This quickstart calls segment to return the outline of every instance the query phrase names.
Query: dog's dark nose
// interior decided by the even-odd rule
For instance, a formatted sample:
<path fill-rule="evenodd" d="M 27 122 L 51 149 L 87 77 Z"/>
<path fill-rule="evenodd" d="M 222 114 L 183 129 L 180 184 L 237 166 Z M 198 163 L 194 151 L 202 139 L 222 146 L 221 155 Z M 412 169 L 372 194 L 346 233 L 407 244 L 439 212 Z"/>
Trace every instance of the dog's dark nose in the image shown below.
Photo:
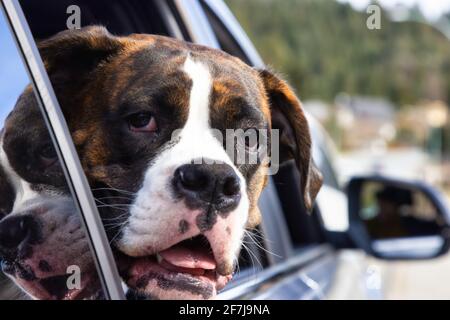
<path fill-rule="evenodd" d="M 20 247 L 24 242 L 30 241 L 35 238 L 36 223 L 32 217 L 28 215 L 21 216 L 17 216 L 4 219 L 0 224 L 0 248 L 7 250 L 13 250 Z"/>
<path fill-rule="evenodd" d="M 187 164 L 179 167 L 175 172 L 173 181 L 174 183 L 174 188 L 177 193 L 185 199 L 187 206 L 193 209 L 202 208 L 207 208 L 212 205 L 216 211 L 223 212 L 227 212 L 236 208 L 240 201 L 241 196 L 239 179 L 232 167 L 226 164 Z"/>

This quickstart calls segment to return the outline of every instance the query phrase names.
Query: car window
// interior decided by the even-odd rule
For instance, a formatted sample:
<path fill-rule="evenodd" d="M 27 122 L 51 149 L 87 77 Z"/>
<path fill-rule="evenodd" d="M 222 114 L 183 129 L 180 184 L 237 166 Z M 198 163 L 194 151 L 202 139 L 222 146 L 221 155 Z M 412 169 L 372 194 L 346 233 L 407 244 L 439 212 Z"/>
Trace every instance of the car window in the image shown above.
<path fill-rule="evenodd" d="M 0 9 L 0 42 L 2 46 L 0 53 L 0 237 L 0 258 L 1 262 L 0 283 L 0 299 L 103 299 L 104 295 L 88 236 L 85 230 L 82 218 L 74 202 L 55 148 L 43 117 L 27 72 L 15 43 L 3 11 Z"/>
<path fill-rule="evenodd" d="M 59 1 L 45 0 L 37 2 L 32 0 L 21 0 L 20 2 L 31 30 L 36 39 L 45 39 L 61 31 L 66 30 L 72 22 L 75 26 L 78 21 L 74 15 L 72 20 L 68 19 L 75 14 L 80 13 L 79 17 L 80 27 L 97 24 L 105 27 L 113 34 L 149 33 L 166 35 L 169 34 L 169 27 L 166 21 L 163 20 L 160 11 L 160 7 L 156 4 L 161 1 L 147 1 L 133 0 L 129 1 L 117 0 L 102 0 L 98 1 L 78 0 L 63 0 Z"/>
<path fill-rule="evenodd" d="M 166 20 L 167 8 L 177 22 L 182 16 L 173 11 L 178 8 L 169 2 L 168 8 L 150 4 L 146 1 L 114 1 L 102 6 L 117 9 L 101 13 L 98 6 L 86 1 L 72 1 L 80 14 L 80 28 L 69 29 L 67 24 L 72 15 L 63 4 L 47 16 L 46 10 L 37 10 L 32 1 L 22 1 L 24 11 L 46 67 L 52 85 L 63 112 L 91 189 L 122 278 L 126 284 L 129 298 L 174 298 L 173 291 L 189 298 L 200 296 L 206 299 L 223 288 L 230 278 L 236 262 L 231 254 L 218 251 L 222 246 L 209 232 L 217 219 L 224 219 L 224 228 L 210 233 L 227 233 L 218 239 L 236 239 L 222 245 L 234 255 L 241 239 L 228 224 L 233 220 L 226 220 L 228 208 L 240 199 L 233 190 L 237 176 L 223 164 L 213 165 L 225 178 L 219 181 L 221 191 L 231 204 L 224 203 L 212 212 L 207 210 L 195 220 L 189 213 L 202 203 L 190 194 L 194 192 L 187 180 L 185 172 L 196 171 L 194 179 L 205 172 L 197 172 L 194 162 L 159 172 L 159 168 L 171 163 L 160 160 L 155 150 L 164 151 L 163 145 L 172 132 L 176 132 L 183 115 L 178 112 L 188 102 L 189 86 L 181 75 L 170 68 L 170 63 L 178 64 L 177 44 L 168 38 L 160 38 L 153 35 L 173 36 L 173 21 Z M 265 255 L 261 253 L 262 233 L 255 231 L 245 235 L 239 268 L 246 269 L 250 266 L 258 268 L 267 264 Z M 161 288 L 161 278 L 173 285 L 172 289 Z M 155 16 L 151 24 L 145 23 L 146 15 Z M 186 281 L 190 283 L 189 288 L 179 286 Z M 201 277 L 199 281 L 192 282 L 192 277 Z M 225 211 L 222 218 L 213 217 Z M 131 35 L 137 33 L 148 35 Z"/>
<path fill-rule="evenodd" d="M 338 190 L 342 189 L 341 188 L 336 173 L 334 162 L 335 157 L 333 145 L 330 140 L 325 131 L 315 122 L 311 123 L 311 120 L 314 121 L 312 118 L 310 120 L 311 132 L 313 140 L 313 157 L 316 165 L 317 165 L 323 176 L 323 184 Z"/>
<path fill-rule="evenodd" d="M 201 5 L 204 10 L 208 20 L 210 23 L 219 43 L 221 49 L 226 52 L 230 54 L 238 57 L 245 62 L 249 63 L 248 57 L 242 49 L 239 44 L 226 28 L 223 23 L 215 14 L 211 9 L 204 1 L 200 1 Z"/>
<path fill-rule="evenodd" d="M 49 8 L 54 2 L 41 3 L 38 9 L 31 1 L 22 1 L 22 5 L 26 19 L 30 21 L 31 33 L 37 42 L 58 100 L 63 100 L 61 104 L 63 112 L 76 146 L 80 150 L 76 137 L 89 123 L 84 119 L 77 123 L 83 125 L 75 128 L 77 117 L 72 112 L 78 113 L 77 106 L 68 113 L 67 104 L 60 96 L 74 95 L 66 91 L 82 87 L 85 81 L 89 86 L 87 78 L 91 67 L 107 59 L 114 47 L 108 40 L 116 37 L 118 44 L 122 36 L 134 37 L 130 34 L 155 34 L 170 35 L 174 30 L 174 24 L 170 25 L 166 19 L 171 13 L 166 9 L 163 20 L 162 8 L 155 3 L 144 1 L 119 1 L 104 3 L 81 1 L 61 4 L 54 10 L 42 12 L 42 8 Z M 110 251 L 109 244 L 122 236 L 123 227 L 125 220 L 127 204 L 134 196 L 129 190 L 127 186 L 120 189 L 116 183 L 100 181 L 85 167 L 85 173 L 93 193 L 92 205 L 96 206 L 102 215 L 94 217 L 94 226 L 102 229 L 105 238 L 93 237 L 94 245 L 102 249 L 106 245 Z M 138 277 L 133 274 L 150 259 L 131 259 L 132 253 L 128 256 L 117 250 L 113 250 L 115 261 L 112 256 L 104 255 L 102 261 L 102 271 L 106 270 L 110 276 L 108 281 L 115 293 L 114 299 L 122 298 L 122 287 L 118 287 L 115 279 L 120 279 L 114 273 L 116 269 L 127 270 L 127 274 L 121 273 L 124 282 L 136 290 L 126 290 L 127 298 L 134 299 L 140 298 L 139 292 L 146 283 L 141 282 L 154 282 L 158 280 L 150 275 L 154 273 L 150 267 L 151 274 L 143 274 Z M 66 31 L 76 31 L 84 26 L 88 26 L 83 40 L 75 36 L 71 39 L 60 39 L 58 33 Z M 90 151 L 96 153 L 105 151 L 106 146 L 90 145 Z M 86 159 L 81 151 L 78 155 L 83 166 Z M 46 42 L 49 38 L 56 39 L 54 44 Z M 136 36 L 136 41 L 145 40 L 140 36 Z M 124 180 L 133 178 L 123 175 Z M 94 165 L 93 172 L 100 168 Z M 117 171 L 118 179 L 123 176 Z M 155 262 L 159 258 L 153 255 Z M 64 53 L 64 45 L 68 49 Z M 85 197 L 83 201 L 91 201 Z M 62 61 L 61 57 L 69 60 Z M 87 143 L 92 142 L 88 137 Z M 123 156 L 128 156 L 126 151 Z"/>

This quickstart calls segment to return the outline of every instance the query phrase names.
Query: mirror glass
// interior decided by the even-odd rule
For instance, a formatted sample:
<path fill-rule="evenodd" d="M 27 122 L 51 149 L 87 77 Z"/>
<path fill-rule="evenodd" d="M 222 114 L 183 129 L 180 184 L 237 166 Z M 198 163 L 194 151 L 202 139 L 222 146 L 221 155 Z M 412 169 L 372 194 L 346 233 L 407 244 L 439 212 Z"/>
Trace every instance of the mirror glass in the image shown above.
<path fill-rule="evenodd" d="M 0 187 L 0 300 L 31 299 L 56 300 L 91 299 L 103 299 L 103 294 L 93 257 L 91 253 L 89 240 L 82 223 L 82 218 L 75 206 L 56 152 L 38 105 L 36 101 L 31 83 L 4 14 L 0 9 Z"/>
<path fill-rule="evenodd" d="M 359 215 L 364 224 L 372 243 L 372 250 L 384 256 L 396 256 L 404 254 L 431 255 L 436 254 L 442 248 L 444 241 L 441 235 L 445 222 L 430 196 L 418 188 L 375 181 L 367 181 L 361 186 Z"/>

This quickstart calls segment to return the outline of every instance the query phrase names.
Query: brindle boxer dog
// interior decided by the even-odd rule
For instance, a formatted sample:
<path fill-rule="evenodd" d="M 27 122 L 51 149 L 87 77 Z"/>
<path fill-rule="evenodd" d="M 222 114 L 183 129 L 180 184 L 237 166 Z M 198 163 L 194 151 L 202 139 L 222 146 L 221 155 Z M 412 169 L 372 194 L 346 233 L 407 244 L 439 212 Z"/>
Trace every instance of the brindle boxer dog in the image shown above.
<path fill-rule="evenodd" d="M 89 245 L 65 181 L 64 175 L 59 163 L 45 124 L 31 89 L 27 89 L 19 99 L 14 109 L 8 117 L 4 128 L 0 133 L 0 254 L 2 270 L 31 297 L 35 299 L 85 299 L 99 297 L 100 289 L 94 264 L 90 254 Z M 67 283 L 68 275 L 67 268 L 75 264 L 81 272 L 80 287 L 68 288 Z"/>
<path fill-rule="evenodd" d="M 225 135 L 226 129 L 259 130 L 280 130 L 280 153 L 282 160 L 295 159 L 301 178 L 300 184 L 306 208 L 311 209 L 322 179 L 311 158 L 311 139 L 307 122 L 299 100 L 285 82 L 268 70 L 255 70 L 238 59 L 218 50 L 155 35 L 112 36 L 105 28 L 94 26 L 79 30 L 65 31 L 40 44 L 40 51 L 66 118 L 85 170 L 99 203 L 102 217 L 116 255 L 121 275 L 128 286 L 145 297 L 164 299 L 211 299 L 231 279 L 245 230 L 257 226 L 261 217 L 256 203 L 267 181 L 268 162 L 260 158 L 257 163 L 242 164 L 232 161 L 223 143 L 216 135 L 217 130 Z M 259 143 L 246 143 L 241 150 L 249 155 L 259 151 Z"/>

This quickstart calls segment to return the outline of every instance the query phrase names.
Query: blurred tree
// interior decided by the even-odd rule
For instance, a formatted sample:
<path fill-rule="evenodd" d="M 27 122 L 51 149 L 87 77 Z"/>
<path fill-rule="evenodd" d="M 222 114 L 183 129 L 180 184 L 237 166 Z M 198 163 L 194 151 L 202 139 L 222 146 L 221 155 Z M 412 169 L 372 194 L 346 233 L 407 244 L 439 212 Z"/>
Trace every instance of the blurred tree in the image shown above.
<path fill-rule="evenodd" d="M 450 42 L 442 33 L 429 25 L 418 21 L 395 22 L 391 20 L 387 12 L 382 12 L 381 30 L 369 30 L 366 26 L 367 13 L 353 10 L 350 5 L 327 0 L 226 0 L 233 11 L 258 48 L 265 61 L 286 75 L 303 99 L 321 99 L 332 103 L 337 94 L 344 92 L 353 95 L 364 95 L 386 97 L 400 107 L 418 104 L 421 100 L 438 99 L 448 102 L 450 94 Z M 417 10 L 411 10 L 417 20 L 423 20 Z"/>

